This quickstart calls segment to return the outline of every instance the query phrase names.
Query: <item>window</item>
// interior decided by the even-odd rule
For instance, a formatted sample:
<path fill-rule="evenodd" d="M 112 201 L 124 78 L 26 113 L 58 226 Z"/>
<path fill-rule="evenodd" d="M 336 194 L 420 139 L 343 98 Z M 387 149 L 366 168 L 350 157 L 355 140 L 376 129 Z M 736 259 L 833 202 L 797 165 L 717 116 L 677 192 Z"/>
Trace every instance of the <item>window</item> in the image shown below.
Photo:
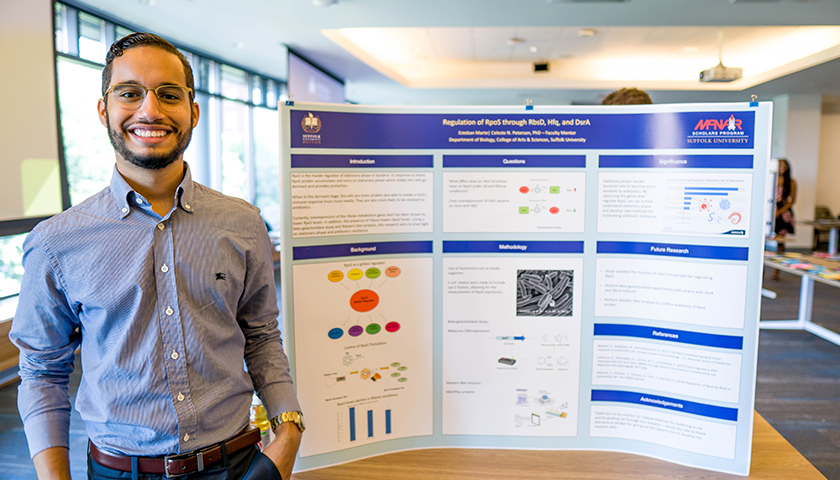
<path fill-rule="evenodd" d="M 79 35 L 78 39 L 79 51 L 79 56 L 84 59 L 96 62 L 102 62 L 105 56 L 107 48 L 105 34 L 105 21 L 88 14 L 82 13 L 78 14 L 79 24 Z"/>
<path fill-rule="evenodd" d="M 19 234 L 10 236 L 0 237 L 0 300 L 10 296 L 16 295 L 20 289 L 20 285 L 23 274 L 23 268 L 20 260 L 23 254 L 23 244 L 26 234 Z"/>
<path fill-rule="evenodd" d="M 248 163 L 247 159 L 249 146 L 248 105 L 239 102 L 227 100 L 222 100 L 221 119 L 222 128 L 221 135 L 221 191 L 227 195 L 248 199 L 249 195 Z"/>
<path fill-rule="evenodd" d="M 277 101 L 285 86 L 283 82 L 230 65 L 187 50 L 181 50 L 193 67 L 200 120 L 185 155 L 195 181 L 230 195 L 245 199 L 264 209 L 264 215 L 274 229 L 279 228 L 279 129 Z M 114 163 L 114 153 L 104 127 L 100 124 L 96 111 L 96 104 L 101 95 L 101 74 L 107 49 L 114 40 L 139 30 L 112 22 L 71 6 L 55 2 L 55 42 L 61 129 L 71 204 L 75 205 L 109 185 Z M 17 294 L 23 272 L 21 260 L 24 235 L 0 236 L 0 299 Z"/>
<path fill-rule="evenodd" d="M 101 124 L 96 113 L 97 102 L 101 95 L 101 68 L 95 68 L 80 62 L 63 57 L 58 57 L 57 64 L 59 100 L 65 161 L 72 206 L 76 205 L 108 185 L 112 174 L 115 158 L 106 130 Z"/>
<path fill-rule="evenodd" d="M 254 204 L 260 208 L 264 218 L 273 231 L 279 231 L 281 227 L 280 184 L 280 169 L 279 154 L 280 138 L 279 115 L 277 111 L 266 108 L 253 108 L 254 140 Z"/>

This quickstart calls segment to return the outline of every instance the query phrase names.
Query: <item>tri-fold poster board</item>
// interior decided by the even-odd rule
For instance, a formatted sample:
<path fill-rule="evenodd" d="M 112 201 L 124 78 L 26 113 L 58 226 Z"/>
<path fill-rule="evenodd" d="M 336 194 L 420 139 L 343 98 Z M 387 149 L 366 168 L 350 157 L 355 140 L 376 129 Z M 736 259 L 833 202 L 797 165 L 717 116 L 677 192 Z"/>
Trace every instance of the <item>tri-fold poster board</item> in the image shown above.
<path fill-rule="evenodd" d="M 297 103 L 281 107 L 282 284 L 285 343 L 307 425 L 296 468 L 305 470 L 404 449 L 450 447 L 593 450 L 628 452 L 716 471 L 747 475 L 750 466 L 762 267 L 765 181 L 770 144 L 771 104 L 755 103 L 566 107 L 381 107 Z"/>

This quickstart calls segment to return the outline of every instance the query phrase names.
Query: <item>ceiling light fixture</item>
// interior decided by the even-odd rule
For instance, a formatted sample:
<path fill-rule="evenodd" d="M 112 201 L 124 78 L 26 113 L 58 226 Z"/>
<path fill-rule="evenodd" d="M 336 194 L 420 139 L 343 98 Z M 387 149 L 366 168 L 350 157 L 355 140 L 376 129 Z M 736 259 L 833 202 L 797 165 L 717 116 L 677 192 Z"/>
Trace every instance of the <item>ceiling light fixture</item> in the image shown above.
<path fill-rule="evenodd" d="M 538 52 L 538 47 L 534 46 L 532 46 L 528 48 L 531 53 L 535 53 Z"/>
<path fill-rule="evenodd" d="M 313 5 L 317 7 L 327 7 L 338 3 L 338 0 L 312 0 Z"/>
<path fill-rule="evenodd" d="M 508 45 L 516 45 L 524 43 L 526 41 L 522 38 L 518 37 L 512 37 L 507 40 Z"/>
<path fill-rule="evenodd" d="M 584 29 L 580 29 L 578 33 L 580 37 L 594 37 L 596 33 L 594 29 L 586 28 L 582 28 Z"/>

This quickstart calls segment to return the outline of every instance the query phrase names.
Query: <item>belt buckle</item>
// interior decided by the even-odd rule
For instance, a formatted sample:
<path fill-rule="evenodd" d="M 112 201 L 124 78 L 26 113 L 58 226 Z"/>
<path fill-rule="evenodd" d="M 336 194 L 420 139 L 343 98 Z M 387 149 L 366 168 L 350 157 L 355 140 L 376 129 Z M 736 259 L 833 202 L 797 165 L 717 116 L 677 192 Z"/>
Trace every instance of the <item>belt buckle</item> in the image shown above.
<path fill-rule="evenodd" d="M 175 473 L 170 473 L 170 466 L 172 461 L 183 460 L 188 458 L 194 454 L 190 453 L 186 454 L 182 454 L 172 455 L 164 457 L 165 474 L 167 478 L 174 478 L 181 477 L 193 472 Z"/>
<path fill-rule="evenodd" d="M 203 449 L 183 454 L 173 455 L 164 457 L 165 471 L 166 478 L 175 478 L 184 476 L 196 472 L 200 472 L 204 470 L 204 454 L 209 451 L 212 450 L 215 445 L 211 445 Z M 182 473 L 170 473 L 170 461 L 185 460 L 193 456 L 196 457 L 197 467 L 196 465 L 196 470 Z"/>

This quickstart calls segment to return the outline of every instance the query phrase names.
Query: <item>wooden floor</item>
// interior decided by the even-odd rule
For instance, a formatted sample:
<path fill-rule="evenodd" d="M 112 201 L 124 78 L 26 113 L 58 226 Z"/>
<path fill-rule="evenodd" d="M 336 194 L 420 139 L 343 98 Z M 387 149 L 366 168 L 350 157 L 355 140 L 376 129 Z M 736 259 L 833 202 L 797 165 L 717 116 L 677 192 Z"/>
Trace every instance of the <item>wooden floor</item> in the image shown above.
<path fill-rule="evenodd" d="M 829 480 L 840 480 L 840 347 L 805 332 L 765 331 L 760 333 L 756 401 L 756 410 Z M 36 479 L 28 453 L 21 423 L 16 410 L 16 384 L 0 388 L 0 478 L 8 480 Z M 779 282 L 773 282 L 768 271 L 765 277 L 765 287 L 776 292 L 778 296 L 775 300 L 766 299 L 762 301 L 762 319 L 773 320 L 792 319 L 797 316 L 799 289 L 799 277 L 783 274 Z M 814 322 L 840 333 L 840 289 L 816 283 L 813 316 Z M 86 479 L 86 438 L 83 425 L 74 409 L 71 419 L 71 463 L 74 479 Z M 73 375 L 70 394 L 74 395 L 79 378 L 78 372 Z M 635 461 L 651 461 L 643 457 L 627 456 Z M 563 469 L 562 462 L 556 468 Z"/>

